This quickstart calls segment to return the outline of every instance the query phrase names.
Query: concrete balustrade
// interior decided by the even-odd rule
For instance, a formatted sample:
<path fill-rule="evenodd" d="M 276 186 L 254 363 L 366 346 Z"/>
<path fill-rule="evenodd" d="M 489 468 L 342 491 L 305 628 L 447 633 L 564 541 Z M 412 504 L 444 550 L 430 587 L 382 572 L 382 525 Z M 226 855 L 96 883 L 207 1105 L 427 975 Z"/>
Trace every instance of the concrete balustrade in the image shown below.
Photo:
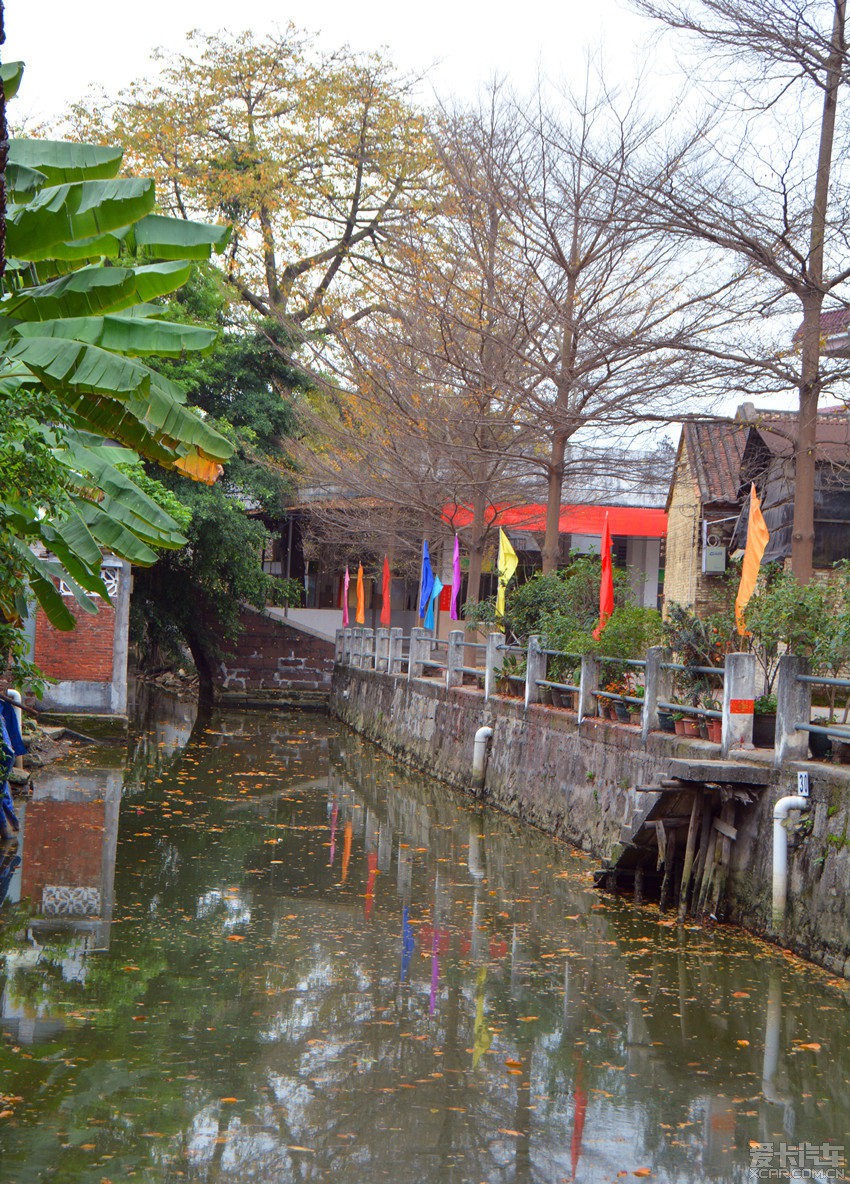
<path fill-rule="evenodd" d="M 485 669 L 484 691 L 485 701 L 489 699 L 495 691 L 496 678 L 503 665 L 504 659 L 504 635 L 500 633 L 492 633 L 488 636 L 487 643 Z"/>
<path fill-rule="evenodd" d="M 540 688 L 537 680 L 545 680 L 547 669 L 547 656 L 542 649 L 540 637 L 533 634 L 529 639 L 526 661 L 525 702 L 526 707 L 540 701 Z"/>
<path fill-rule="evenodd" d="M 658 702 L 670 702 L 673 694 L 673 671 L 664 667 L 673 659 L 669 648 L 655 645 L 648 650 L 644 672 L 644 701 L 641 720 L 641 734 L 645 743 L 650 732 L 659 728 Z"/>
<path fill-rule="evenodd" d="M 753 726 L 756 662 L 754 655 L 747 653 L 732 653 L 726 655 L 724 669 L 721 750 L 724 757 L 734 748 L 753 748 Z"/>
<path fill-rule="evenodd" d="M 464 646 L 465 634 L 463 630 L 454 630 L 449 633 L 447 653 L 446 685 L 449 689 L 463 685 Z"/>

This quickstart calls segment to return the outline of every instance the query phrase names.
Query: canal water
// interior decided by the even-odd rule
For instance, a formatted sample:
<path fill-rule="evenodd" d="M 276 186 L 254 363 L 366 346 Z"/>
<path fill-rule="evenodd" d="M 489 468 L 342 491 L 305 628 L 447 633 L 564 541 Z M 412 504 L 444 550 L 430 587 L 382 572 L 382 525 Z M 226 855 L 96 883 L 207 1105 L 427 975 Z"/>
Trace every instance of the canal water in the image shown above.
<path fill-rule="evenodd" d="M 398 766 L 365 742 L 320 715 L 229 714 L 193 725 L 178 714 L 150 721 L 127 752 L 87 749 L 69 767 L 44 771 L 24 812 L 20 864 L 6 855 L 0 928 L 0 1181 L 23 1182 L 309 1181 L 479 1184 L 648 1179 L 668 1182 L 842 1177 L 850 1131 L 850 1013 L 841 983 L 733 930 L 690 926 L 593 890 L 593 861 Z"/>

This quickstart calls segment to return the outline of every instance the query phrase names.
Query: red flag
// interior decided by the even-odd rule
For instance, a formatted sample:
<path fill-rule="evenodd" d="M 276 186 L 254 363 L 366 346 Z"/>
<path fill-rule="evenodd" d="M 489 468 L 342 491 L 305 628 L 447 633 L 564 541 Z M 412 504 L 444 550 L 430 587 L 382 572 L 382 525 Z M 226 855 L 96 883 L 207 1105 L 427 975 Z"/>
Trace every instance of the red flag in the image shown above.
<path fill-rule="evenodd" d="M 598 626 L 593 632 L 594 638 L 598 640 L 608 621 L 614 609 L 614 596 L 611 539 L 608 516 L 606 512 L 601 543 L 600 613 Z"/>
<path fill-rule="evenodd" d="M 382 598 L 382 604 L 380 616 L 380 621 L 382 626 L 389 626 L 391 619 L 391 576 L 389 563 L 387 555 L 385 557 L 383 567 Z"/>

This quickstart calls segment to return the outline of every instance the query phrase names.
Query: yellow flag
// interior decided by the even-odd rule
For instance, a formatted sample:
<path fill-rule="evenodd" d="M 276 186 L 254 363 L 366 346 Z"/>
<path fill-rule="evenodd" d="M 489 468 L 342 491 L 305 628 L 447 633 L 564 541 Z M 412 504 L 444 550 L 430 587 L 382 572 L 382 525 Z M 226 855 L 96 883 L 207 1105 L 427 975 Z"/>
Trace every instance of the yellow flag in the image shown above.
<path fill-rule="evenodd" d="M 735 602 L 735 611 L 738 633 L 743 637 L 746 633 L 744 611 L 755 589 L 761 563 L 770 536 L 764 519 L 754 482 L 751 487 L 747 538 L 740 582 Z"/>
<path fill-rule="evenodd" d="M 502 527 L 499 531 L 499 544 L 497 565 L 498 587 L 496 601 L 496 613 L 498 617 L 504 616 L 505 610 L 505 595 L 507 586 L 514 574 L 518 565 L 518 558 Z"/>

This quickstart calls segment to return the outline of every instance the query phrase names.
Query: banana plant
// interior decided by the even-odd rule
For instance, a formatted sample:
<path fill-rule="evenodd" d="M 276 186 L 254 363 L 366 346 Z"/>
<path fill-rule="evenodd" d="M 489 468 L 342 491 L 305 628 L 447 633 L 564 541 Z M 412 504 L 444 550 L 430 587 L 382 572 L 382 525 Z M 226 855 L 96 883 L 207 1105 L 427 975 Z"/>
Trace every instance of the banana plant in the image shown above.
<path fill-rule="evenodd" d="M 160 548 L 176 548 L 186 543 L 176 523 L 125 474 L 128 463 L 140 456 L 199 480 L 214 482 L 233 447 L 187 403 L 180 387 L 152 369 L 146 360 L 211 349 L 215 331 L 166 321 L 158 300 L 179 288 L 188 278 L 193 262 L 225 249 L 229 229 L 157 215 L 152 180 L 120 176 L 121 149 L 47 139 L 11 139 L 6 169 L 6 270 L 0 282 L 0 408 L 32 420 L 26 447 L 46 451 L 57 465 L 59 492 L 49 506 L 8 489 L 0 502 L 0 544 L 6 551 L 4 569 L 14 571 L 19 581 L 0 587 L 0 610 L 7 620 L 19 619 L 33 595 L 56 628 L 72 629 L 75 617 L 56 586 L 61 579 L 85 611 L 97 611 L 92 596 L 109 599 L 100 573 L 103 548 L 135 564 L 150 565 Z M 21 84 L 21 63 L 0 67 L 3 90 L 9 98 Z M 51 408 L 42 421 L 31 408 Z"/>

